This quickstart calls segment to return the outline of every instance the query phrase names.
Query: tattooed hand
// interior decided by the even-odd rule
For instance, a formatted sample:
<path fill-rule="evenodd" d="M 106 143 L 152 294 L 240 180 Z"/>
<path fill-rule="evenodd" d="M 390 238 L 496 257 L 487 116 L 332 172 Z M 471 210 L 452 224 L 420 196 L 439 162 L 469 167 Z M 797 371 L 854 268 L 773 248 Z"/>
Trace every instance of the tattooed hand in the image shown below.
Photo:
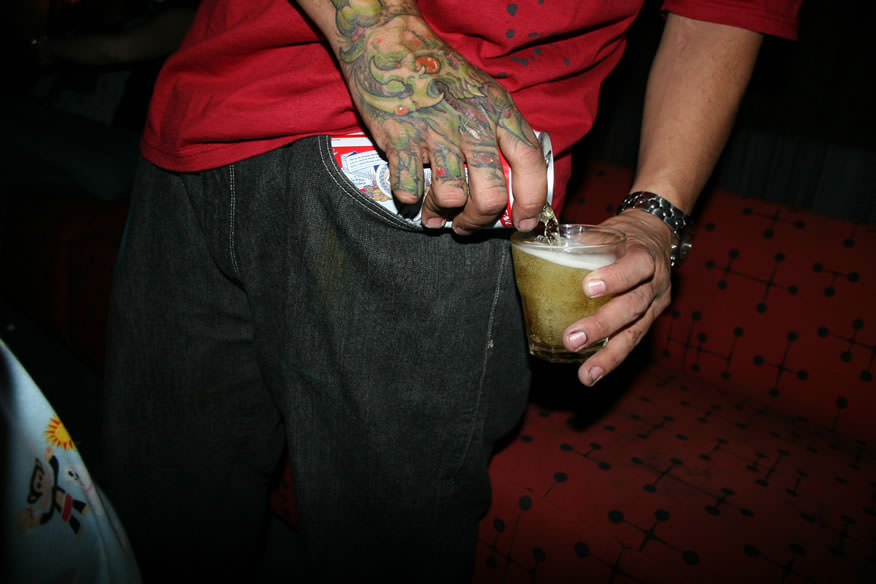
<path fill-rule="evenodd" d="M 487 74 L 469 63 L 436 35 L 420 15 L 412 0 L 334 0 L 336 36 L 327 35 L 335 48 L 353 100 L 379 148 L 387 152 L 393 192 L 400 203 L 409 204 L 423 200 L 423 224 L 428 227 L 441 227 L 450 218 L 457 233 L 465 234 L 494 222 L 507 204 L 507 189 L 499 156 L 500 148 L 512 170 L 515 203 L 512 211 L 516 227 L 525 231 L 534 228 L 546 197 L 546 166 L 533 130 L 515 106 L 508 92 Z M 424 193 L 423 166 L 427 163 L 432 167 L 432 186 L 429 194 Z M 464 164 L 469 170 L 467 182 Z"/>

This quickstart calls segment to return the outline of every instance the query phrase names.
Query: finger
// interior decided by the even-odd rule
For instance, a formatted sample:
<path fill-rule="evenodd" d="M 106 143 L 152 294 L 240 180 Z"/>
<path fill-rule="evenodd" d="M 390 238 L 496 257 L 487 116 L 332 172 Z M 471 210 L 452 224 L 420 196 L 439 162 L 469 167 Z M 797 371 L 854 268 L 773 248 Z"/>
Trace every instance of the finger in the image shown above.
<path fill-rule="evenodd" d="M 507 186 L 498 149 L 495 145 L 471 145 L 464 151 L 468 168 L 469 195 L 463 210 L 454 218 L 453 227 L 457 233 L 466 234 L 481 228 L 493 225 L 498 217 L 507 207 L 508 195 Z"/>
<path fill-rule="evenodd" d="M 595 353 L 578 368 L 578 377 L 582 384 L 592 386 L 601 379 L 617 368 L 631 353 L 644 337 L 659 312 L 655 311 L 649 311 L 648 316 L 610 337 L 606 345 Z"/>
<path fill-rule="evenodd" d="M 615 334 L 619 331 L 641 319 L 657 300 L 662 301 L 662 297 L 656 297 L 650 286 L 640 286 L 615 297 L 602 306 L 593 314 L 577 321 L 568 326 L 564 331 L 563 342 L 570 351 L 578 351 Z"/>
<path fill-rule="evenodd" d="M 442 145 L 433 148 L 430 153 L 432 179 L 430 188 L 424 201 L 421 219 L 424 226 L 431 228 L 440 228 L 464 206 L 468 197 L 468 187 L 461 152 Z"/>
<path fill-rule="evenodd" d="M 403 204 L 410 204 L 419 202 L 423 198 L 424 194 L 423 157 L 417 148 L 399 147 L 393 145 L 387 148 L 386 152 L 390 176 L 390 185 L 394 196 Z"/>
<path fill-rule="evenodd" d="M 582 287 L 585 294 L 591 298 L 597 298 L 605 296 L 621 294 L 649 280 L 655 280 L 659 288 L 666 288 L 670 285 L 669 280 L 668 269 L 657 272 L 657 263 L 654 257 L 644 246 L 637 244 L 630 244 L 620 253 L 624 254 L 613 263 L 590 272 L 583 280 Z"/>
<path fill-rule="evenodd" d="M 512 214 L 514 224 L 520 231 L 529 231 L 535 228 L 539 220 L 539 216 L 547 198 L 547 166 L 542 149 L 534 132 L 520 115 L 523 135 L 500 128 L 499 133 L 499 147 L 511 169 L 512 178 L 511 182 L 514 199 Z"/>

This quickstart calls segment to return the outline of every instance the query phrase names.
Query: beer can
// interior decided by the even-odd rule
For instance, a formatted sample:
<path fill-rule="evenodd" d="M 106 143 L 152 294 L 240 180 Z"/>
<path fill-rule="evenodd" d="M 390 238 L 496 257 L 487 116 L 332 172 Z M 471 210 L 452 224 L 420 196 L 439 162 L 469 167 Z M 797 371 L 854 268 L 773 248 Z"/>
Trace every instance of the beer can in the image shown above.
<path fill-rule="evenodd" d="M 353 185 L 372 200 L 390 211 L 419 225 L 421 215 L 419 205 L 412 210 L 410 205 L 402 205 L 397 203 L 391 192 L 388 162 L 364 132 L 355 132 L 331 136 L 332 151 L 337 164 Z M 547 132 L 535 131 L 547 166 L 547 202 L 551 204 L 553 195 L 554 163 L 551 141 Z M 508 198 L 506 208 L 493 227 L 498 228 L 512 228 L 512 208 L 514 200 L 511 169 L 501 152 L 500 157 L 507 186 Z M 424 178 L 427 194 L 431 184 L 431 170 L 427 165 L 424 169 Z"/>

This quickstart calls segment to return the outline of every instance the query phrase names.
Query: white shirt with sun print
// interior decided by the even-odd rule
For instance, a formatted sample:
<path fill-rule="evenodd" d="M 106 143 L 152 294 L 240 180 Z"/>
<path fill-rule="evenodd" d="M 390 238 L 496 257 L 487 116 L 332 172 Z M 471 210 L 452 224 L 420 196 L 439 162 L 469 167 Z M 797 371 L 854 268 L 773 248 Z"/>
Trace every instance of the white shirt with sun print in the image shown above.
<path fill-rule="evenodd" d="M 110 504 L 90 476 L 73 440 L 48 401 L 6 345 L 0 340 L 0 431 L 2 435 L 4 471 L 2 533 L 3 548 L 0 552 L 0 581 L 10 584 L 51 582 L 138 583 L 140 579 L 133 553 L 123 529 Z"/>

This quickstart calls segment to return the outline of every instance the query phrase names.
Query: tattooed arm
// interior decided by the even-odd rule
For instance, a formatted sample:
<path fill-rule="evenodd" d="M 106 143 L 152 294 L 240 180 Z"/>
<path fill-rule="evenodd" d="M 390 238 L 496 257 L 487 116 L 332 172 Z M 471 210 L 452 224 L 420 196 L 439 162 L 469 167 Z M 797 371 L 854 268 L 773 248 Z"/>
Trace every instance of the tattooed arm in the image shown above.
<path fill-rule="evenodd" d="M 432 165 L 432 188 L 423 205 L 423 223 L 428 227 L 439 227 L 452 218 L 454 231 L 463 235 L 493 223 L 507 204 L 507 191 L 499 157 L 500 149 L 512 168 L 515 201 L 513 211 L 515 226 L 525 231 L 534 228 L 546 197 L 546 166 L 533 131 L 516 107 L 507 91 L 481 69 L 476 68 L 437 35 L 419 13 L 414 0 L 298 0 L 298 4 L 323 32 L 336 55 L 356 107 L 378 146 L 387 153 L 393 193 L 401 203 L 416 203 L 424 197 L 423 164 Z M 463 164 L 468 165 L 469 175 L 467 183 Z"/>

